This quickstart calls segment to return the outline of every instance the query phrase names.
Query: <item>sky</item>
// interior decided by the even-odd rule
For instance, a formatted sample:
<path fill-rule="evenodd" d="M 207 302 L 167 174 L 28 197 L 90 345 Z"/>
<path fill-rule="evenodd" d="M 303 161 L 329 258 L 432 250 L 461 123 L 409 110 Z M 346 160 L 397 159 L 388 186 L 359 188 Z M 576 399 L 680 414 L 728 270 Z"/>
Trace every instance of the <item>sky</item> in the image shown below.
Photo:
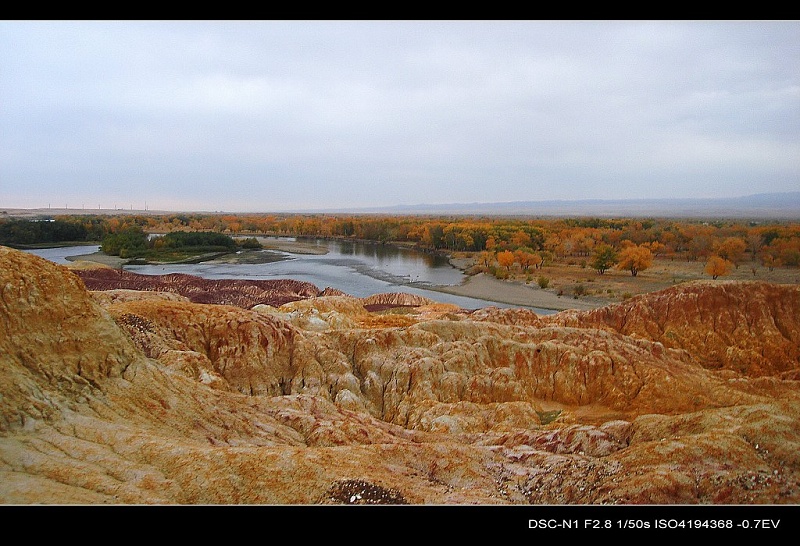
<path fill-rule="evenodd" d="M 180 21 L 0 20 L 0 208 L 60 208 L 254 212 L 366 208 L 400 205 L 588 199 L 635 199 L 728 197 L 800 190 L 800 21 L 647 21 L 387 20 Z"/>

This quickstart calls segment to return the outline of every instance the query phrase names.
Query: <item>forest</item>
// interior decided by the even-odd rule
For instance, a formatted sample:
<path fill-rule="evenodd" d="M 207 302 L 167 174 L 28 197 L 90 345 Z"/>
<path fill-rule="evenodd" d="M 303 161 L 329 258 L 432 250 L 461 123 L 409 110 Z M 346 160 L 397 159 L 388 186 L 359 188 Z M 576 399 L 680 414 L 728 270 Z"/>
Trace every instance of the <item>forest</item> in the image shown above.
<path fill-rule="evenodd" d="M 128 254 L 135 255 L 158 246 L 170 248 L 187 247 L 222 250 L 233 248 L 235 239 L 257 249 L 256 236 L 287 236 L 317 238 L 341 238 L 411 246 L 424 251 L 467 254 L 473 257 L 476 268 L 502 278 L 515 272 L 528 274 L 549 264 L 577 265 L 595 270 L 600 275 L 611 269 L 624 270 L 635 276 L 650 266 L 655 258 L 705 263 L 707 274 L 717 279 L 746 261 L 770 269 L 800 267 L 800 222 L 766 221 L 622 218 L 538 218 L 458 216 L 418 216 L 319 214 L 228 214 L 177 213 L 173 214 L 70 215 L 32 220 L 0 219 L 0 244 L 14 246 L 47 243 L 97 241 L 105 252 L 118 255 L 126 247 Z M 159 238 L 149 242 L 146 234 L 172 234 L 167 238 Z M 204 239 L 189 234 L 207 233 Z"/>

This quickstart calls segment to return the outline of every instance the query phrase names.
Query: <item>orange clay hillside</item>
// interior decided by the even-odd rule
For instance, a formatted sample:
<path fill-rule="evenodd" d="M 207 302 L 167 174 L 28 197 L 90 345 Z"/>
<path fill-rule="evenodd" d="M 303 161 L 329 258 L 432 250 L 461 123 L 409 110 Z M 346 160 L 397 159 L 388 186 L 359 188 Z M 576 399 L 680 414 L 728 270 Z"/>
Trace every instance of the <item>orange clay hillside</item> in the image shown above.
<path fill-rule="evenodd" d="M 800 288 L 786 284 L 701 281 L 679 285 L 602 308 L 540 316 L 529 310 L 488 308 L 473 311 L 387 294 L 369 301 L 344 294 L 299 294 L 290 286 L 291 301 L 242 306 L 195 301 L 174 292 L 88 289 L 75 272 L 27 253 L 0 246 L 0 502 L 10 504 L 493 504 L 798 504 L 800 498 L 800 406 L 798 343 Z"/>

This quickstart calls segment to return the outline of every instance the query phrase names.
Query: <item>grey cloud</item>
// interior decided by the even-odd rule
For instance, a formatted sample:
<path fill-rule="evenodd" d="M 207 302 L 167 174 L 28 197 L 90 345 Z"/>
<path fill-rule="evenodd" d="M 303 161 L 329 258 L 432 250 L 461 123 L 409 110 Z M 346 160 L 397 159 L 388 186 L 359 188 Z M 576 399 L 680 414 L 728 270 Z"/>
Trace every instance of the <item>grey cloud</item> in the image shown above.
<path fill-rule="evenodd" d="M 753 191 L 792 191 L 798 187 L 800 108 L 800 26 L 797 22 L 393 21 L 251 21 L 25 22 L 0 22 L 0 200 L 5 206 L 31 206 L 58 198 L 67 186 L 74 195 L 126 201 L 146 193 L 173 204 L 250 210 L 268 206 L 318 208 L 430 202 L 527 200 L 580 197 L 598 198 L 692 196 L 711 191 L 727 197 Z"/>

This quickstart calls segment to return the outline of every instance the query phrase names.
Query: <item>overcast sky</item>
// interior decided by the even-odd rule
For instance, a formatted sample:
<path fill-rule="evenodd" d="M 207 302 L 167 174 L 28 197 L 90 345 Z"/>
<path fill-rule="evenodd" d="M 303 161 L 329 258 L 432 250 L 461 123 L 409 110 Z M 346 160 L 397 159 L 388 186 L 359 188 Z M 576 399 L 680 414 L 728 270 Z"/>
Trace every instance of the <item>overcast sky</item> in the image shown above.
<path fill-rule="evenodd" d="M 0 208 L 70 207 L 251 212 L 376 206 L 592 198 L 735 197 L 754 193 L 800 191 L 800 21 L 0 21 Z"/>

